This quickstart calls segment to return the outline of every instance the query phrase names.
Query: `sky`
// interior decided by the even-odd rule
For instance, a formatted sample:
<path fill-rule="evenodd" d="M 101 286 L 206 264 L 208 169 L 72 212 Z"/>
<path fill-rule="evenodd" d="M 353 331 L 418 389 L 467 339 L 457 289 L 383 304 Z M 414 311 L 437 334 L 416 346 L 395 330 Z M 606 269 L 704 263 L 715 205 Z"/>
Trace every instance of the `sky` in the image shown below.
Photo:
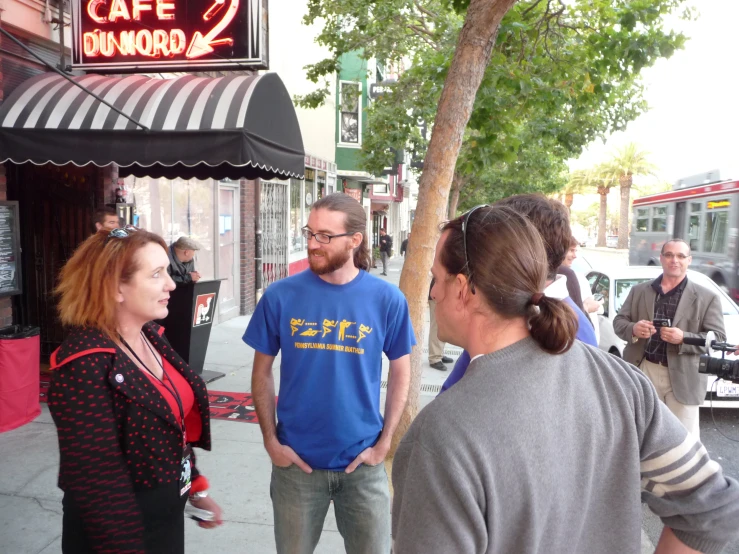
<path fill-rule="evenodd" d="M 689 38 L 684 49 L 676 52 L 671 58 L 657 62 L 654 66 L 643 71 L 643 80 L 646 86 L 645 97 L 651 109 L 628 125 L 627 130 L 611 135 L 605 144 L 600 140 L 590 144 L 578 159 L 570 161 L 570 169 L 588 168 L 606 159 L 609 152 L 629 142 L 635 142 L 651 153 L 650 160 L 657 165 L 660 180 L 672 183 L 683 177 L 718 169 L 722 179 L 739 179 L 739 41 L 735 30 L 739 22 L 739 0 L 693 0 L 693 5 L 698 6 L 699 18 L 694 21 L 676 23 L 675 27 L 684 31 Z"/>

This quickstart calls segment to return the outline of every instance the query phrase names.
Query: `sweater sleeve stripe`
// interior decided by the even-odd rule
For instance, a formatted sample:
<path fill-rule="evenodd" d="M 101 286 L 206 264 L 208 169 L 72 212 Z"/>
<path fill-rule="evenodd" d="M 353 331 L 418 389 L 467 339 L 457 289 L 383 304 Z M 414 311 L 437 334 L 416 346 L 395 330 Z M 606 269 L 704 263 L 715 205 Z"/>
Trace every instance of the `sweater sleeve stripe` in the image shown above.
<path fill-rule="evenodd" d="M 641 471 L 642 475 L 654 472 L 661 472 L 673 464 L 677 462 L 692 450 L 695 446 L 697 442 L 690 433 L 686 433 L 684 441 L 679 445 L 651 459 L 646 459 L 641 462 Z"/>
<path fill-rule="evenodd" d="M 720 466 L 714 461 L 710 459 L 704 446 L 691 437 L 689 437 L 698 448 L 691 448 L 692 456 L 685 456 L 681 459 L 679 464 L 675 464 L 667 454 L 677 454 L 684 449 L 685 442 L 669 452 L 658 457 L 667 465 L 663 466 L 662 471 L 655 469 L 647 473 L 642 472 L 642 488 L 661 498 L 666 495 L 689 491 L 699 486 L 715 475 L 720 472 Z M 644 462 L 642 466 L 650 463 Z"/>

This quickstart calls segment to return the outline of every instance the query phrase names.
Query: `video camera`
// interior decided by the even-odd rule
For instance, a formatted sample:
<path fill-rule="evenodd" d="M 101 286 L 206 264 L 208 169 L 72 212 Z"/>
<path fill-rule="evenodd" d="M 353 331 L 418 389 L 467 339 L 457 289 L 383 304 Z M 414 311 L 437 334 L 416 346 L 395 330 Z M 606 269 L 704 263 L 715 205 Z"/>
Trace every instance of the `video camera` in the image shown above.
<path fill-rule="evenodd" d="M 705 339 L 685 337 L 682 343 L 695 346 L 705 346 L 708 354 L 700 356 L 698 373 L 715 375 L 720 379 L 722 379 L 734 382 L 739 382 L 739 359 L 735 360 L 728 360 L 725 358 L 726 352 L 734 352 L 738 350 L 739 346 L 729 344 L 725 342 L 720 342 L 715 340 L 715 334 L 709 331 Z M 713 349 L 722 353 L 721 358 L 715 358 L 711 356 Z"/>

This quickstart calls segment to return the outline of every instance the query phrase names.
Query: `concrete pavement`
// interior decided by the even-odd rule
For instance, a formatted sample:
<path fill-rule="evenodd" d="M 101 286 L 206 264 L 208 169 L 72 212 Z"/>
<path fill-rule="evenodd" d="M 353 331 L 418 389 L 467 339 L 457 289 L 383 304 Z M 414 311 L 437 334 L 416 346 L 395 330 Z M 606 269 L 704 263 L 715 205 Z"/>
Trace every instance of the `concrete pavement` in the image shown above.
<path fill-rule="evenodd" d="M 212 495 L 224 510 L 225 525 L 216 530 L 203 530 L 190 521 L 186 522 L 187 552 L 206 552 L 212 550 L 237 554 L 264 554 L 275 552 L 269 484 L 271 463 L 263 447 L 259 425 L 234 421 L 212 420 L 213 452 L 198 452 L 198 461 L 201 471 L 210 479 Z M 42 405 L 42 414 L 34 421 L 20 428 L 0 435 L 0 554 L 58 554 L 61 550 L 61 492 L 56 485 L 59 457 L 55 428 L 46 405 Z M 243 315 L 212 328 L 205 368 L 225 372 L 225 377 L 210 384 L 210 390 L 246 392 L 251 390 L 251 370 L 254 352 L 240 340 L 250 317 Z M 316 550 L 317 554 L 344 553 L 343 542 L 338 532 L 333 512 L 329 510 L 322 537 Z M 448 374 L 430 368 L 424 359 L 422 405 L 431 401 Z M 398 284 L 404 258 L 396 256 L 390 262 L 388 281 Z M 643 535 L 643 552 L 652 552 L 651 542 Z M 447 346 L 446 354 L 455 357 L 460 353 L 459 348 Z M 388 364 L 384 359 L 383 373 L 386 380 Z M 422 336 L 427 337 L 428 319 Z M 379 275 L 380 270 L 373 270 L 372 274 Z M 279 382 L 279 369 L 275 378 Z"/>

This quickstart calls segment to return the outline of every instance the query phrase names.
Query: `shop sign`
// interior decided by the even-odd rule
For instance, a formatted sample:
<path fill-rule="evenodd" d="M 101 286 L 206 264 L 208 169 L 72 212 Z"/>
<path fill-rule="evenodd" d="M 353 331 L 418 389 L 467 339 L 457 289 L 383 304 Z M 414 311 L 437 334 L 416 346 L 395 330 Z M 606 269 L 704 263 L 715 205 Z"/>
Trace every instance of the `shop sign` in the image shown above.
<path fill-rule="evenodd" d="M 362 192 L 361 189 L 351 189 L 345 188 L 344 191 L 345 193 L 361 203 L 362 196 Z"/>
<path fill-rule="evenodd" d="M 261 0 L 72 0 L 73 16 L 73 68 L 101 73 L 114 72 L 205 71 L 209 70 L 268 69 L 266 42 L 266 18 Z"/>
<path fill-rule="evenodd" d="M 216 303 L 216 293 L 200 294 L 196 297 L 194 318 L 193 323 L 193 327 L 197 327 L 211 324 L 214 318 Z"/>
<path fill-rule="evenodd" d="M 728 208 L 731 204 L 730 200 L 726 199 L 725 200 L 713 201 L 711 201 L 707 202 L 707 208 L 710 209 Z"/>

